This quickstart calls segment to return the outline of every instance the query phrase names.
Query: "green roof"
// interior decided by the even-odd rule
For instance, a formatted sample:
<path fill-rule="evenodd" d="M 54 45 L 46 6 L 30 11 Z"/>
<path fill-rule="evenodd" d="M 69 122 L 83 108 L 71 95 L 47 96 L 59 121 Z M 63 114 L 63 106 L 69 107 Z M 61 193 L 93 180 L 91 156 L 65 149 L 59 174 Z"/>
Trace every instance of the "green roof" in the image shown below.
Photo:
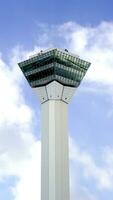
<path fill-rule="evenodd" d="M 78 87 L 80 84 L 90 65 L 90 63 L 81 59 L 77 56 L 66 51 L 61 50 L 57 49 L 49 49 L 51 50 L 43 51 L 42 51 L 34 56 L 29 58 L 29 59 L 19 63 L 19 66 L 24 74 L 29 83 L 31 87 L 37 87 L 45 85 L 49 83 L 54 80 L 58 81 L 59 82 L 64 85 L 75 87 Z"/>

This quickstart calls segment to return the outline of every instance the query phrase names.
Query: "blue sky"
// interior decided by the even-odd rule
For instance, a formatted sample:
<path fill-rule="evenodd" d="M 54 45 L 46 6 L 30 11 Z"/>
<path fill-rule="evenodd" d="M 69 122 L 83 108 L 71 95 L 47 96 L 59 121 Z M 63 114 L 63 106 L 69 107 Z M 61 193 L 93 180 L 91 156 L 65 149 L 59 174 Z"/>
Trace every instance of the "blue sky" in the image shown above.
<path fill-rule="evenodd" d="M 69 125 L 70 147 L 70 164 L 71 200 L 113 200 L 113 106 L 113 14 L 112 10 L 113 4 L 112 0 L 84 0 L 65 0 L 60 1 L 40 0 L 7 1 L 0 0 L 0 7 L 0 89 L 1 93 L 0 102 L 0 199 L 5 200 L 31 200 L 40 199 L 40 115 L 40 105 L 38 100 L 19 69 L 17 63 L 41 49 L 52 47 L 66 48 L 70 51 L 91 62 L 92 64 L 86 76 L 69 105 Z"/>
<path fill-rule="evenodd" d="M 64 0 L 60 1 L 46 0 L 28 0 L 18 1 L 12 0 L 11 2 L 6 0 L 1 0 L 0 13 L 0 22 L 1 26 L 0 37 L 1 49 L 5 50 L 11 48 L 16 45 L 18 44 L 23 45 L 27 48 L 31 48 L 34 45 L 36 45 L 36 39 L 38 31 L 37 23 L 46 23 L 50 25 L 53 24 L 61 24 L 68 21 L 76 21 L 76 22 L 84 25 L 93 26 L 98 24 L 102 21 L 112 21 L 113 14 L 112 13 L 112 0 L 99 0 L 101 1 L 96 0 L 92 1 L 88 0 L 83 1 L 81 0 Z"/>

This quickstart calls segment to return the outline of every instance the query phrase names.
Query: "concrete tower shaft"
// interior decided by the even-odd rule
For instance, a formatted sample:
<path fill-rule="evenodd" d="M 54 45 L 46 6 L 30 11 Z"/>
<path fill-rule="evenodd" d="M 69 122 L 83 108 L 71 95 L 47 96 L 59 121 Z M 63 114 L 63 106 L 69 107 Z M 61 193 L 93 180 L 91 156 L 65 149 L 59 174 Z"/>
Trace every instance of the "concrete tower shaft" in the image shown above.
<path fill-rule="evenodd" d="M 42 144 L 41 142 L 42 148 L 41 173 L 41 194 L 42 200 L 60 200 L 62 199 L 69 200 L 69 162 L 68 139 L 68 103 L 73 95 L 76 88 L 64 86 L 56 81 L 54 81 L 48 84 L 48 85 L 37 88 L 33 88 L 34 92 L 38 95 L 38 99 L 39 98 L 41 103 L 42 117 L 42 134 L 41 138 Z"/>
<path fill-rule="evenodd" d="M 43 87 L 35 88 L 33 89 L 38 96 L 40 100 L 41 104 L 42 116 L 42 134 L 41 138 L 42 144 L 41 142 L 42 147 L 41 150 L 42 155 L 41 164 L 41 199 L 44 200 L 63 200 L 61 199 L 69 200 L 69 162 L 68 139 L 68 103 L 70 99 L 74 93 L 75 88 L 64 86 L 56 81 L 54 81 Z"/>
<path fill-rule="evenodd" d="M 67 116 L 68 118 L 67 109 L 67 104 L 64 102 L 60 100 L 50 100 L 42 104 L 42 122 L 43 120 L 42 129 L 42 160 L 41 165 L 42 163 L 41 174 L 41 194 L 42 200 L 63 200 L 61 199 L 69 200 L 69 161 L 68 140 L 68 134 L 67 132 L 68 128 L 67 123 L 68 121 Z"/>

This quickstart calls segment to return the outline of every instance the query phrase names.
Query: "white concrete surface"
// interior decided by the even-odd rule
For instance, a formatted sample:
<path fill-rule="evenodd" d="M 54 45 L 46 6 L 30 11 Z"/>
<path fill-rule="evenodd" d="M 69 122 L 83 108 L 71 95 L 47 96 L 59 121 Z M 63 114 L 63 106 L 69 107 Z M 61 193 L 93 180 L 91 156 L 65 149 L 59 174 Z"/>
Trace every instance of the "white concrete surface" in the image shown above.
<path fill-rule="evenodd" d="M 42 157 L 41 168 L 41 200 L 69 200 L 69 163 L 68 142 L 68 128 L 67 123 L 68 125 L 67 114 L 67 105 L 65 102 L 58 100 L 50 100 L 42 104 L 42 144 L 41 142 L 42 147 L 42 151 L 41 159 Z"/>
<path fill-rule="evenodd" d="M 40 102 L 41 103 L 43 103 L 47 101 L 48 100 L 61 100 L 67 103 L 69 103 L 69 102 L 75 91 L 75 88 L 73 87 L 64 86 L 56 81 L 54 81 L 50 83 L 45 86 L 34 88 L 33 87 L 34 92 L 38 95 Z"/>
<path fill-rule="evenodd" d="M 41 103 L 42 123 L 41 149 L 41 200 L 68 200 L 70 199 L 69 190 L 69 167 L 68 134 L 68 103 L 73 95 L 75 89 L 71 87 L 66 87 L 59 83 L 55 81 L 52 82 L 46 86 L 37 88 L 34 89 L 35 93 L 37 94 L 39 98 Z"/>

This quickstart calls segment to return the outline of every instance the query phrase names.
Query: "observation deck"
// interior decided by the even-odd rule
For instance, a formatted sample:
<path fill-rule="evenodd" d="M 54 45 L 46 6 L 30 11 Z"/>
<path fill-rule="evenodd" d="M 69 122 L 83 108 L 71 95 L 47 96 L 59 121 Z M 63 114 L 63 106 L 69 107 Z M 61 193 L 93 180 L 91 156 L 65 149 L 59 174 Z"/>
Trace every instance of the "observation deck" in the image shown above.
<path fill-rule="evenodd" d="M 53 81 L 56 81 L 60 83 L 65 86 L 68 86 L 77 88 L 80 84 L 88 69 L 91 63 L 81 59 L 77 56 L 68 52 L 67 50 L 62 50 L 55 48 L 54 49 L 50 49 L 45 51 L 41 51 L 38 53 L 30 57 L 26 60 L 18 64 L 25 76 L 31 87 L 34 88 L 47 85 L 49 83 Z"/>

